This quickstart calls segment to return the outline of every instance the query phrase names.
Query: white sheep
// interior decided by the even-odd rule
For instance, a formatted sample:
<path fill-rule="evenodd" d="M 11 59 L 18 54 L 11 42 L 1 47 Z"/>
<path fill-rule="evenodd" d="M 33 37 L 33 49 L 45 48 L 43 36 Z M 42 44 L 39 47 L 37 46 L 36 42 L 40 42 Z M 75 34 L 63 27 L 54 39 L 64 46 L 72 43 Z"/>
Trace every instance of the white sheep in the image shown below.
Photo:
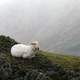
<path fill-rule="evenodd" d="M 11 51 L 11 55 L 17 57 L 30 58 L 34 57 L 35 55 L 32 53 L 36 50 L 39 50 L 39 45 L 38 41 L 34 41 L 36 42 L 33 42 L 29 45 L 19 44 L 15 44 L 17 45 L 12 46 Z"/>

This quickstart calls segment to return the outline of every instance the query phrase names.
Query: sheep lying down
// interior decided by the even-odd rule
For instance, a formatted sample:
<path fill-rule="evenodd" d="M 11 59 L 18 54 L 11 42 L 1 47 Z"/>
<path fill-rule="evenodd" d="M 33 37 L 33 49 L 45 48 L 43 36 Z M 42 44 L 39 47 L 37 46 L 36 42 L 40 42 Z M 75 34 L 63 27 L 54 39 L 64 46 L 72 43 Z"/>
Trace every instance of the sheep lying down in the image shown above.
<path fill-rule="evenodd" d="M 11 55 L 17 57 L 30 58 L 34 57 L 35 55 L 33 53 L 33 46 L 31 45 L 18 44 L 14 45 L 11 49 Z"/>

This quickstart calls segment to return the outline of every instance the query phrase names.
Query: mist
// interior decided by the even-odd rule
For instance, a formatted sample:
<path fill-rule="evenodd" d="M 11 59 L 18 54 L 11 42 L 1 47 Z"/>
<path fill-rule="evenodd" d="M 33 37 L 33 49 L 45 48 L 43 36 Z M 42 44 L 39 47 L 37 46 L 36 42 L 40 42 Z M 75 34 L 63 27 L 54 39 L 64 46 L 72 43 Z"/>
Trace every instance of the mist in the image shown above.
<path fill-rule="evenodd" d="M 80 55 L 80 0 L 1 0 L 0 3 L 0 34 L 2 35 L 6 35 L 11 37 L 15 39 L 17 41 L 26 44 L 32 41 L 37 40 L 40 42 L 40 48 L 43 50 L 54 52 L 58 52 L 60 53 L 62 52 L 66 54 L 79 55 Z"/>

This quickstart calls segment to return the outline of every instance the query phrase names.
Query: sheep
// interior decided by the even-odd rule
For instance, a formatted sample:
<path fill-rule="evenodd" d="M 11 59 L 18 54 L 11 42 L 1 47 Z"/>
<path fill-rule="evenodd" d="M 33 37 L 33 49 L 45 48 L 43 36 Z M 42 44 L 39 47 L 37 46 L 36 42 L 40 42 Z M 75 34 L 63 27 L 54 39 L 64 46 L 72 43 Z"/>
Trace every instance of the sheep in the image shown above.
<path fill-rule="evenodd" d="M 33 42 L 29 45 L 19 44 L 13 45 L 11 49 L 11 55 L 17 57 L 27 58 L 31 58 L 35 56 L 33 53 L 34 51 L 39 50 L 39 45 L 38 41 L 34 41 L 36 42 Z"/>
<path fill-rule="evenodd" d="M 35 41 L 30 44 L 33 45 L 35 50 L 38 50 L 39 52 L 39 42 L 37 41 Z"/>

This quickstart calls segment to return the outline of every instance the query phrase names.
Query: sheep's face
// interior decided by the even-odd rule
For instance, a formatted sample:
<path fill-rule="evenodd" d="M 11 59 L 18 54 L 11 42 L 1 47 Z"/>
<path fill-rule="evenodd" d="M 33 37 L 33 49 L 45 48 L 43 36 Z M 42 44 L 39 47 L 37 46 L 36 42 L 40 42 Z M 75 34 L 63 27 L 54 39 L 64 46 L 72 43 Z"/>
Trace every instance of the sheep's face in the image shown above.
<path fill-rule="evenodd" d="M 33 48 L 34 51 L 39 50 L 39 44 L 36 40 L 35 42 L 33 42 L 30 44 L 34 47 Z"/>

